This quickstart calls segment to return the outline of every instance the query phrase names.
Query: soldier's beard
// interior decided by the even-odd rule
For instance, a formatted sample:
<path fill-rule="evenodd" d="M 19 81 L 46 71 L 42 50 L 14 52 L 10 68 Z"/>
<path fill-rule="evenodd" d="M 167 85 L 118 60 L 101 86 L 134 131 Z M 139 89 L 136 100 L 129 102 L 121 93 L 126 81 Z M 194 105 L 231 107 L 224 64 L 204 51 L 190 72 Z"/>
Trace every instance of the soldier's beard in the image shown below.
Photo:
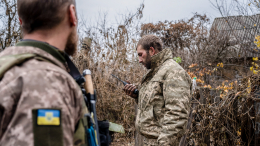
<path fill-rule="evenodd" d="M 149 51 L 147 54 L 145 66 L 147 69 L 151 69 L 151 57 L 149 53 Z"/>
<path fill-rule="evenodd" d="M 78 38 L 76 27 L 75 29 L 69 36 L 66 44 L 65 51 L 68 55 L 72 56 L 77 52 L 77 48 Z"/>

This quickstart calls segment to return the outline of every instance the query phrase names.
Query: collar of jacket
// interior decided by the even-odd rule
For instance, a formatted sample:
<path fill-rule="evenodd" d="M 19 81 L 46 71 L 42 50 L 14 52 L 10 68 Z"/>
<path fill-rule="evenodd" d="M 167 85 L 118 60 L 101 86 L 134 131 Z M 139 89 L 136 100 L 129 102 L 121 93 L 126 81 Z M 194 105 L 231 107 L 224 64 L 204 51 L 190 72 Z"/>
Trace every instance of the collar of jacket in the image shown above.
<path fill-rule="evenodd" d="M 61 62 L 61 63 L 65 64 L 66 61 L 64 57 L 64 53 L 60 51 L 56 48 L 52 46 L 47 43 L 39 41 L 31 40 L 23 40 L 19 42 L 15 45 L 18 46 L 29 46 L 38 48 L 45 51 L 46 52 L 50 54 L 55 58 Z"/>
<path fill-rule="evenodd" d="M 142 84 L 147 81 L 148 78 L 153 76 L 159 69 L 162 64 L 169 59 L 172 59 L 173 57 L 172 52 L 170 48 L 166 48 L 162 50 L 162 51 L 151 57 L 151 69 L 149 70 L 148 71 L 144 76 L 141 83 Z"/>
<path fill-rule="evenodd" d="M 163 64 L 166 60 L 174 58 L 173 57 L 172 52 L 170 48 L 165 48 L 167 49 L 164 49 L 160 52 L 151 57 L 151 70 L 153 70 L 157 68 Z"/>
<path fill-rule="evenodd" d="M 47 43 L 39 41 L 34 40 L 30 40 L 26 39 L 28 40 L 23 40 L 17 43 L 16 46 L 25 46 L 35 47 L 29 51 L 27 52 L 35 53 L 41 56 L 46 57 L 51 60 L 57 65 L 65 70 L 76 80 L 81 77 L 81 75 L 77 68 L 66 53 L 53 46 L 52 46 Z M 35 49 L 39 49 L 41 51 L 48 52 L 46 53 L 39 53 L 39 51 L 35 51 Z"/>

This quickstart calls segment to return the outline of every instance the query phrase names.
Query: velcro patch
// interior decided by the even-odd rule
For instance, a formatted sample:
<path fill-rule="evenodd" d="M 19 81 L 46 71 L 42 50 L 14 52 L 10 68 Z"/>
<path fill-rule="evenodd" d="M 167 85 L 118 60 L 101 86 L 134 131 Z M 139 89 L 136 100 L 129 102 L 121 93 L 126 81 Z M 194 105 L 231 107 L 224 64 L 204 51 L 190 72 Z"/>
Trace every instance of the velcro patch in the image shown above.
<path fill-rule="evenodd" d="M 38 109 L 37 114 L 37 125 L 48 125 L 59 126 L 60 124 L 61 114 L 60 112 L 62 111 L 55 109 Z"/>

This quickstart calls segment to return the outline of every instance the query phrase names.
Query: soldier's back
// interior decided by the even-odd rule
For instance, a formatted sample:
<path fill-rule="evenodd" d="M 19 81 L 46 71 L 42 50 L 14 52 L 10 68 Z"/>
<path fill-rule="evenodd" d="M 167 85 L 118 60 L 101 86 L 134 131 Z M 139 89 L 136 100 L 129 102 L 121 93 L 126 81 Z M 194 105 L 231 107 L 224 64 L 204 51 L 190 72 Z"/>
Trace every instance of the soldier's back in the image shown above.
<path fill-rule="evenodd" d="M 40 141 L 45 136 L 54 139 L 53 134 L 61 133 L 55 136 L 55 142 L 59 141 L 65 145 L 73 145 L 73 139 L 72 139 L 76 123 L 77 123 L 81 116 L 82 93 L 78 86 L 71 76 L 67 73 L 64 65 L 58 60 L 50 54 L 38 48 L 32 47 L 10 47 L 0 53 L 0 57 L 8 55 L 12 55 L 26 53 L 34 53 L 46 59 L 47 61 L 40 60 L 36 58 L 28 60 L 21 64 L 13 67 L 7 71 L 0 82 L 0 146 L 10 146 L 14 145 L 21 146 L 31 146 Z M 50 123 L 46 121 L 41 122 L 39 116 L 42 116 L 42 112 L 50 115 L 53 121 Z M 46 134 L 48 128 L 52 133 Z M 51 127 L 57 127 L 53 132 Z M 44 133 L 47 135 L 40 135 Z"/>

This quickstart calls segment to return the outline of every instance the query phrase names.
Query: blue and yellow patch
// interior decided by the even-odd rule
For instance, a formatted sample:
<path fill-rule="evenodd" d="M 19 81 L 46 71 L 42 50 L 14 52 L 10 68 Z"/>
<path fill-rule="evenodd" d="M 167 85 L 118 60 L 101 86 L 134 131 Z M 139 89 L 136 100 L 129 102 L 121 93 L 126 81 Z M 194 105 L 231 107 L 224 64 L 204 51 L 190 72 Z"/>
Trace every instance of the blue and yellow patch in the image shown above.
<path fill-rule="evenodd" d="M 37 125 L 48 125 L 59 126 L 60 124 L 60 114 L 61 116 L 60 110 L 50 109 L 38 109 L 37 118 Z"/>

